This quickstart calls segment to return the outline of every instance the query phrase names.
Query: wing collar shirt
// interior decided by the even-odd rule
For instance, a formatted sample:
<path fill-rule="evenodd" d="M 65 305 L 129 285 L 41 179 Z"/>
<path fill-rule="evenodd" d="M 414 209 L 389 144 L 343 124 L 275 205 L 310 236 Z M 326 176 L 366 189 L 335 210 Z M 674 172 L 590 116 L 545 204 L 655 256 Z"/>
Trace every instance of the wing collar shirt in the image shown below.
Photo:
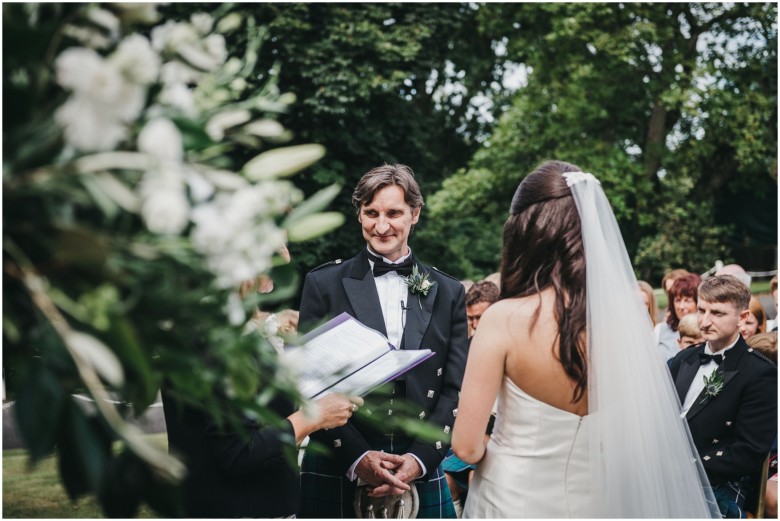
<path fill-rule="evenodd" d="M 715 361 L 711 361 L 706 364 L 700 366 L 696 374 L 686 395 L 682 410 L 681 417 L 685 418 L 688 412 L 693 405 L 705 386 L 704 382 L 705 378 L 709 378 L 712 373 L 717 369 L 718 365 Z M 739 334 L 734 342 L 725 348 L 715 353 L 712 350 L 709 342 L 706 343 L 703 352 L 708 355 L 719 354 L 723 355 L 724 361 L 727 356 L 727 351 L 731 349 L 736 344 L 740 337 Z"/>
<path fill-rule="evenodd" d="M 408 288 L 406 284 L 406 278 L 393 271 L 391 271 L 374 278 L 389 341 L 394 347 L 399 348 L 403 335 L 405 324 L 406 313 L 405 309 L 408 304 Z M 408 254 L 394 261 L 390 260 L 367 247 L 368 252 L 390 264 L 398 264 L 408 259 L 412 253 L 410 248 Z M 357 477 L 355 471 L 358 464 L 367 453 L 367 451 L 353 463 L 347 471 L 347 476 L 352 482 Z M 426 467 L 416 455 L 410 454 L 417 460 L 422 470 L 422 475 L 426 475 Z M 370 268 L 373 272 L 374 263 L 369 257 Z"/>

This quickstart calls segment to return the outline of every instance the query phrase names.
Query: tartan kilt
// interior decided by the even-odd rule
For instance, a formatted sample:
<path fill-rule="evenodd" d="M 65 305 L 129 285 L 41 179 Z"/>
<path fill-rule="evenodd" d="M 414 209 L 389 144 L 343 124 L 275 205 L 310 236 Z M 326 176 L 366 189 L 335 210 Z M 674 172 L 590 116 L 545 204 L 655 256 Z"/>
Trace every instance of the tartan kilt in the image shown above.
<path fill-rule="evenodd" d="M 304 453 L 301 471 L 301 485 L 302 499 L 299 518 L 355 518 L 354 504 L 356 484 L 348 479 L 345 472 L 337 469 L 332 460 L 320 454 L 313 454 L 308 451 Z M 455 518 L 456 514 L 448 486 L 440 465 L 431 473 L 428 481 L 414 481 L 420 498 L 417 519 Z"/>

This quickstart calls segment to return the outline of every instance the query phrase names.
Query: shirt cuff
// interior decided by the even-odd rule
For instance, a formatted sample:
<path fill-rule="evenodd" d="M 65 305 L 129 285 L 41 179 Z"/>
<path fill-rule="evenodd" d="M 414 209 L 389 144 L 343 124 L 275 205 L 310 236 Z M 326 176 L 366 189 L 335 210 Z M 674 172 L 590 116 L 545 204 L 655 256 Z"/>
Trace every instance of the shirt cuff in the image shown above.
<path fill-rule="evenodd" d="M 420 459 L 415 455 L 411 453 L 409 453 L 419 464 L 422 470 L 422 473 L 414 479 L 418 479 L 426 475 L 427 471 L 426 467 Z"/>
<path fill-rule="evenodd" d="M 366 451 L 359 457 L 355 461 L 348 469 L 346 475 L 350 481 L 354 481 L 357 477 L 355 471 L 356 468 L 359 463 L 366 455 L 370 451 Z"/>

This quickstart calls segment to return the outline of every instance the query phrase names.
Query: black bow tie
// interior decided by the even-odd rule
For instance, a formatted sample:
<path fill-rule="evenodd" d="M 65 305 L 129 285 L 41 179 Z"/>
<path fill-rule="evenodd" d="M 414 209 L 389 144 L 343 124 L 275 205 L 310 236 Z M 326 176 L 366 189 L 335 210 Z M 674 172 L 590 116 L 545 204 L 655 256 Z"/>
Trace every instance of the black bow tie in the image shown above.
<path fill-rule="evenodd" d="M 706 365 L 711 361 L 715 361 L 719 365 L 723 362 L 723 354 L 717 354 L 711 355 L 701 352 L 703 353 L 699 353 L 699 361 L 700 365 Z"/>
<path fill-rule="evenodd" d="M 401 263 L 395 264 L 391 264 L 386 262 L 382 259 L 370 254 L 369 257 L 374 264 L 373 269 L 373 273 L 375 277 L 381 276 L 389 272 L 394 271 L 399 275 L 404 276 L 408 276 L 412 273 L 414 262 L 411 256 Z"/>

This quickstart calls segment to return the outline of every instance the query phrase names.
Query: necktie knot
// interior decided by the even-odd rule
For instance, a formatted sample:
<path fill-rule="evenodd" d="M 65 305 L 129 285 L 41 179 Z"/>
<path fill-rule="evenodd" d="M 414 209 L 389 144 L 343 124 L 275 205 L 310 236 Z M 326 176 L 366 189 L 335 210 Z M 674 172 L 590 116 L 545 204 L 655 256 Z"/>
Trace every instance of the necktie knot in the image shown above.
<path fill-rule="evenodd" d="M 711 361 L 715 361 L 719 366 L 723 360 L 723 354 L 714 354 L 712 355 L 704 353 L 699 353 L 699 359 L 700 365 L 706 365 Z"/>
<path fill-rule="evenodd" d="M 414 263 L 411 256 L 401 263 L 394 264 L 388 263 L 382 259 L 369 253 L 369 257 L 374 264 L 373 267 L 373 273 L 375 277 L 381 276 L 391 271 L 395 271 L 398 275 L 405 276 L 411 275 Z"/>

